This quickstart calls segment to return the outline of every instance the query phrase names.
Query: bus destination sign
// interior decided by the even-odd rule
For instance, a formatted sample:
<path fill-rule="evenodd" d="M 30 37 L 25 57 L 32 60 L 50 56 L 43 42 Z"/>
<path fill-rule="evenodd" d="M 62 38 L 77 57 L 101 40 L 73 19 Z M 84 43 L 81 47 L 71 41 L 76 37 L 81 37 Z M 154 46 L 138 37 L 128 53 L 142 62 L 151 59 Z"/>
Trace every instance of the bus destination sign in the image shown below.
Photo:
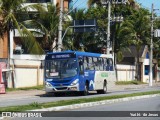
<path fill-rule="evenodd" d="M 60 54 L 56 55 L 52 55 L 53 60 L 55 58 L 59 59 L 57 58 L 70 58 L 72 56 L 69 54 Z"/>
<path fill-rule="evenodd" d="M 75 58 L 77 56 L 73 53 L 68 53 L 66 54 L 50 54 L 46 56 L 46 59 L 50 60 L 53 59 L 64 59 L 71 58 Z"/>

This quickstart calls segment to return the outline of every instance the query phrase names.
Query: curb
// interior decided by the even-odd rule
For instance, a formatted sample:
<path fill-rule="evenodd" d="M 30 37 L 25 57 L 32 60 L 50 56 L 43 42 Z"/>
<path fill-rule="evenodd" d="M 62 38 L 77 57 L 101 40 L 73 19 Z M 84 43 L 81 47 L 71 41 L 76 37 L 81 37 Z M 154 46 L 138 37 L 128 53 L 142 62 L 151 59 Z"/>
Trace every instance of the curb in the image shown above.
<path fill-rule="evenodd" d="M 98 101 L 96 102 L 92 102 L 77 104 L 63 106 L 53 107 L 40 109 L 30 110 L 27 111 L 57 111 L 66 110 L 70 110 L 82 108 L 96 106 L 100 105 L 109 104 L 120 102 L 123 102 L 132 100 L 136 100 L 140 99 L 149 98 L 160 96 L 160 94 L 155 94 L 151 95 L 137 96 L 133 97 L 121 98 L 109 100 Z"/>

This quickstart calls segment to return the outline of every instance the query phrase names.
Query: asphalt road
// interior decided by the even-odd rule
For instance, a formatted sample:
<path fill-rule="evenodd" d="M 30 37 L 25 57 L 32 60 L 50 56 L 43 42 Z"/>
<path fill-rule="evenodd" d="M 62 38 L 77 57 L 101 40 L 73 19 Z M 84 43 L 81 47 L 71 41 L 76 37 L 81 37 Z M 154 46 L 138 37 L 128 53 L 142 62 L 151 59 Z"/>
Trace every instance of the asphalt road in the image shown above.
<path fill-rule="evenodd" d="M 29 104 L 35 102 L 41 103 L 46 102 L 50 102 L 62 100 L 68 100 L 72 99 L 89 98 L 94 97 L 107 96 L 123 94 L 127 94 L 141 92 L 157 90 L 160 90 L 160 87 L 150 87 L 152 88 L 146 87 L 148 88 L 138 89 L 131 89 L 114 91 L 110 92 L 107 94 L 96 94 L 96 92 L 92 92 L 87 96 L 81 96 L 73 94 L 73 95 L 71 94 L 63 96 L 56 97 L 54 96 L 49 96 L 49 97 L 44 94 L 45 92 L 43 91 L 39 93 L 31 95 L 32 94 L 27 94 L 27 92 L 26 90 L 26 94 L 19 94 L 15 96 L 16 95 L 8 95 L 7 97 L 4 95 L 0 95 L 0 107 L 10 106 L 23 105 Z"/>
<path fill-rule="evenodd" d="M 80 109 L 76 109 L 72 111 L 67 112 L 63 112 L 59 114 L 57 113 L 58 116 L 63 116 L 61 117 L 50 117 L 36 118 L 30 119 L 32 118 L 26 118 L 20 119 L 16 118 L 16 120 L 29 120 L 27 119 L 34 120 L 160 120 L 160 96 L 157 97 L 145 99 L 134 100 L 126 102 L 122 102 L 111 104 L 103 105 L 92 107 L 84 108 Z M 138 115 L 142 116 L 146 114 L 149 115 L 149 113 L 153 113 L 151 114 L 159 117 L 138 117 Z M 119 116 L 120 117 L 108 117 L 109 114 L 106 112 L 110 112 L 110 114 Z M 122 112 L 127 113 L 126 117 L 120 114 L 118 114 Z M 79 116 L 77 117 L 67 117 L 65 116 L 75 115 L 74 114 Z M 85 111 L 88 115 L 89 113 L 89 117 L 85 117 Z M 51 115 L 55 114 L 56 115 L 54 111 L 49 114 Z M 97 115 L 101 114 L 101 112 L 103 117 L 100 117 Z M 90 117 L 93 116 L 95 117 Z M 136 113 L 136 117 L 135 115 Z M 126 112 L 127 111 L 129 112 Z"/>

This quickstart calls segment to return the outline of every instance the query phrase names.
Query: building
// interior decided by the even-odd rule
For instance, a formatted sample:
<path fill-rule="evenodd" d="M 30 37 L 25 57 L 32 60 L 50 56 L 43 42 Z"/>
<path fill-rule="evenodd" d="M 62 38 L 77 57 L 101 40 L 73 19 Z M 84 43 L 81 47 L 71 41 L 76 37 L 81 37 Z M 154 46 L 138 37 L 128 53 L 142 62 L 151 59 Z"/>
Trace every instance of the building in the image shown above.
<path fill-rule="evenodd" d="M 139 61 L 139 67 L 138 66 L 139 70 L 138 69 L 139 73 L 139 80 L 142 82 L 148 83 L 149 81 L 149 53 L 148 46 L 146 45 L 142 45 L 138 53 L 135 49 L 137 48 L 135 46 L 131 46 L 129 47 L 130 51 L 131 52 L 127 51 L 123 51 L 123 55 L 124 57 L 122 61 L 117 63 L 118 80 L 121 81 L 126 81 L 135 80 L 136 74 L 135 75 L 136 71 L 136 66 L 138 61 Z M 158 64 L 156 60 L 154 58 L 153 61 L 153 79 L 155 82 L 159 81 L 157 70 L 158 68 Z M 137 56 L 139 56 L 139 60 L 137 58 Z"/>
<path fill-rule="evenodd" d="M 0 62 L 2 62 L 10 66 L 6 67 L 9 69 L 3 69 L 4 79 L 6 84 L 7 82 L 7 87 L 11 88 L 28 87 L 32 86 L 41 85 L 43 84 L 43 61 L 45 56 L 44 55 L 38 56 L 40 55 L 35 55 L 23 54 L 23 49 L 21 45 L 20 43 L 19 45 L 19 40 L 20 36 L 17 30 L 16 29 L 11 31 L 10 30 L 10 35 L 5 34 L 4 38 L 0 42 Z M 24 2 L 24 6 L 37 3 L 44 4 L 44 5 L 50 2 L 59 7 L 60 3 L 60 0 L 27 0 L 25 4 Z M 64 10 L 67 11 L 68 11 L 68 0 L 64 0 Z M 30 10 L 30 12 L 36 12 L 31 10 Z M 39 36 L 37 37 L 42 37 L 40 36 Z"/>

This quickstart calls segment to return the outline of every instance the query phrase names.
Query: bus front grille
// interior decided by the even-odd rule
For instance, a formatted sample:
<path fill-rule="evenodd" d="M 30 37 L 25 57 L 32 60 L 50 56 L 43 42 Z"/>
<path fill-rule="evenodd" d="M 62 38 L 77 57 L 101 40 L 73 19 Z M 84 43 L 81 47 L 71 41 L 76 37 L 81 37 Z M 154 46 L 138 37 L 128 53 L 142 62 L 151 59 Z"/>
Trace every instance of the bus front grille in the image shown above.
<path fill-rule="evenodd" d="M 55 88 L 58 90 L 67 90 L 67 87 L 61 87 L 59 88 Z"/>

